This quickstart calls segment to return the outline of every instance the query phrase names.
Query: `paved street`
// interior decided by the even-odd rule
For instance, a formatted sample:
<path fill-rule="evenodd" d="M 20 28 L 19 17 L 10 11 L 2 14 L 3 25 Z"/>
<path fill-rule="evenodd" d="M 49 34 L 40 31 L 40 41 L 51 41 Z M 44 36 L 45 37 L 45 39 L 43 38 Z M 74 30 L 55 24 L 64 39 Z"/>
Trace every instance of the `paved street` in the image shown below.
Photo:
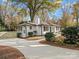
<path fill-rule="evenodd" d="M 22 39 L 14 38 L 16 39 L 5 39 L 7 40 L 3 39 L 5 40 L 0 40 L 0 45 L 2 45 L 11 46 L 16 48 L 20 50 L 25 56 L 26 57 L 29 59 L 79 59 L 79 51 L 67 49 L 56 47 L 42 44 L 38 43 L 38 41 L 29 41 Z"/>

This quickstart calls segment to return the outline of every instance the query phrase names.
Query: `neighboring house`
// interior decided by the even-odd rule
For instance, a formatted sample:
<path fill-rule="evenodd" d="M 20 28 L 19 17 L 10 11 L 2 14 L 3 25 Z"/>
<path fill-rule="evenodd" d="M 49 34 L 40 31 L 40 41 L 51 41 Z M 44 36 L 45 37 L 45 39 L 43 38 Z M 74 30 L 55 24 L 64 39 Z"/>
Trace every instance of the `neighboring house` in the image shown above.
<path fill-rule="evenodd" d="M 23 22 L 21 23 L 20 24 L 18 28 L 18 32 L 22 33 L 21 34 L 21 37 L 28 37 L 28 33 L 31 32 L 33 32 L 34 35 L 43 35 L 48 32 L 54 32 L 54 34 L 58 35 L 56 34 L 60 32 L 60 26 L 55 24 L 43 23 L 37 24 L 29 22 Z"/>

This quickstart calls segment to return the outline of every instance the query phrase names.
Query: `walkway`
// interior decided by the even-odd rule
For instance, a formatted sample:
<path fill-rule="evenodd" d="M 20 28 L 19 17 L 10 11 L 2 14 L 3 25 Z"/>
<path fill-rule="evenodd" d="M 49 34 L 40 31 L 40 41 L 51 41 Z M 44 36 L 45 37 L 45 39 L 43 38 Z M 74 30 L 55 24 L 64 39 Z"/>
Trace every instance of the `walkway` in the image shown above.
<path fill-rule="evenodd" d="M 79 51 L 67 49 L 56 47 L 42 44 L 38 43 L 38 41 L 29 41 L 21 39 L 15 38 L 16 39 L 12 39 L 0 40 L 0 45 L 5 45 L 14 47 L 20 50 L 25 56 L 26 57 L 28 57 L 28 59 L 79 59 Z"/>

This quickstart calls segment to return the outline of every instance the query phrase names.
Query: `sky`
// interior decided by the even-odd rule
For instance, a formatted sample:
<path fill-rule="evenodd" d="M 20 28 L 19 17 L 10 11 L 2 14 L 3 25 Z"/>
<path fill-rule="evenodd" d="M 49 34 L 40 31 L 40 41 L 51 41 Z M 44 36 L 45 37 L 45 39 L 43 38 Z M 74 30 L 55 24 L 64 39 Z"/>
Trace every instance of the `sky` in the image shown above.
<path fill-rule="evenodd" d="M 54 14 L 55 16 L 55 18 L 60 19 L 62 17 L 63 11 L 62 10 L 62 8 L 59 8 L 55 13 L 50 12 L 49 16 L 50 14 L 51 18 Z M 70 4 L 72 5 L 78 0 L 62 0 L 64 1 L 60 4 L 63 6 Z M 66 8 L 63 8 L 64 9 L 66 9 L 68 12 L 69 13 L 73 12 L 72 11 L 72 9 L 67 7 Z"/>
<path fill-rule="evenodd" d="M 53 18 L 53 17 L 57 19 L 60 19 L 61 18 L 63 13 L 62 12 L 62 8 L 60 8 L 56 11 L 54 12 L 56 13 L 51 12 L 50 11 L 48 15 L 51 17 L 49 18 Z M 66 5 L 71 4 L 71 5 L 75 3 L 77 0 L 62 0 L 64 1 L 60 4 L 63 6 Z M 69 9 L 67 6 L 67 8 L 63 8 L 66 9 L 68 12 L 69 14 L 72 10 L 73 9 Z M 3 0 L 1 0 L 0 0 L 0 4 L 1 4 Z M 4 0 L 5 1 L 7 0 Z"/>
<path fill-rule="evenodd" d="M 0 5 L 2 2 L 2 0 L 0 0 Z"/>

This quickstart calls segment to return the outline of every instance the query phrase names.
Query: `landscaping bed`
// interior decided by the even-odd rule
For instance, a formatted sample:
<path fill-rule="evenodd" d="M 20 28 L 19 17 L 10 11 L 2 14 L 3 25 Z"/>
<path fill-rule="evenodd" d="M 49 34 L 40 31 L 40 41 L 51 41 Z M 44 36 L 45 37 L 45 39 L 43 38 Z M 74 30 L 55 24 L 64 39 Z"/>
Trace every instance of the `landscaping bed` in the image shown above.
<path fill-rule="evenodd" d="M 14 48 L 7 46 L 0 46 L 0 59 L 25 59 L 24 55 L 18 50 Z"/>
<path fill-rule="evenodd" d="M 61 30 L 61 36 L 55 37 L 55 34 L 53 32 L 49 32 L 45 34 L 45 40 L 41 41 L 40 42 L 40 43 L 45 44 L 46 44 L 59 47 L 66 48 L 70 49 L 79 50 L 79 29 L 76 27 L 66 27 L 68 28 L 63 28 L 65 29 Z"/>
<path fill-rule="evenodd" d="M 64 40 L 59 38 L 55 40 L 59 40 L 57 41 L 48 41 L 44 40 L 40 41 L 41 44 L 45 44 L 58 47 L 70 49 L 77 50 L 79 50 L 79 45 L 75 44 L 66 44 L 61 41 Z"/>
<path fill-rule="evenodd" d="M 34 36 L 30 37 L 27 37 L 26 40 L 38 40 L 43 39 L 43 36 Z"/>

